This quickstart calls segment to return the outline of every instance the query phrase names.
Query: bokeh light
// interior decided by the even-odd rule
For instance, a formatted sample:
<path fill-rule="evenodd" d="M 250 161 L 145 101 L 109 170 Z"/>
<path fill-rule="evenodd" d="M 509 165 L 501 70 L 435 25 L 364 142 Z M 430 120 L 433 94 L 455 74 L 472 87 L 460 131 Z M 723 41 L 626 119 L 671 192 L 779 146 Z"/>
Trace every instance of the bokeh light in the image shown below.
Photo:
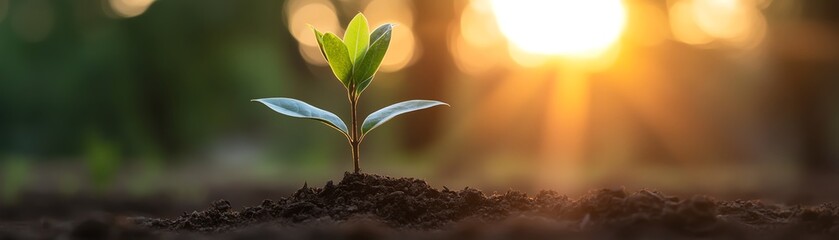
<path fill-rule="evenodd" d="M 329 1 L 310 1 L 294 0 L 288 2 L 286 7 L 288 19 L 288 28 L 292 36 L 300 43 L 307 46 L 317 46 L 317 42 L 311 29 L 310 25 L 323 32 L 332 32 L 340 35 L 343 31 L 339 24 L 335 8 Z"/>
<path fill-rule="evenodd" d="M 506 52 L 496 50 L 504 47 L 503 37 L 497 26 L 491 7 L 489 0 L 472 0 L 464 8 L 458 21 L 450 26 L 449 35 L 448 47 L 456 65 L 462 72 L 473 75 L 477 75 L 494 68 L 506 62 L 508 56 Z"/>
<path fill-rule="evenodd" d="M 693 0 L 693 12 L 698 27 L 703 31 L 716 38 L 727 39 L 731 39 L 748 32 L 748 7 L 738 0 Z"/>
<path fill-rule="evenodd" d="M 502 41 L 503 37 L 501 33 L 498 29 L 490 4 L 488 0 L 474 0 L 464 10 L 461 15 L 460 24 L 460 32 L 465 40 L 470 44 L 479 47 L 486 47 L 496 45 Z"/>
<path fill-rule="evenodd" d="M 712 46 L 730 46 L 742 49 L 748 49 L 756 46 L 763 40 L 766 30 L 765 18 L 759 9 L 766 7 L 770 1 L 740 0 L 681 0 L 672 4 L 670 8 L 671 28 L 675 39 L 691 45 L 706 45 L 713 42 L 723 43 Z"/>
<path fill-rule="evenodd" d="M 622 0 L 562 1 L 553 1 L 531 0 L 522 1 L 506 0 L 493 0 L 492 4 L 500 29 L 509 40 L 520 48 L 528 52 L 540 54 L 555 54 L 572 56 L 591 57 L 597 56 L 618 40 L 626 23 L 626 10 Z"/>
<path fill-rule="evenodd" d="M 120 17 L 127 18 L 135 17 L 140 15 L 144 13 L 150 6 L 155 0 L 108 0 L 113 13 Z"/>
<path fill-rule="evenodd" d="M 0 23 L 2 23 L 6 16 L 8 11 L 9 5 L 9 0 L 0 0 Z"/>
<path fill-rule="evenodd" d="M 393 23 L 395 22 L 402 26 L 410 28 L 414 26 L 414 14 L 413 3 L 408 0 L 373 0 L 367 4 L 363 11 L 363 12 L 368 19 L 371 29 L 385 23 Z"/>
<path fill-rule="evenodd" d="M 450 32 L 449 40 L 448 44 L 449 50 L 454 60 L 455 64 L 459 70 L 467 74 L 474 75 L 478 75 L 497 66 L 503 62 L 505 52 L 501 51 L 489 51 L 493 46 L 483 47 L 479 47 L 470 43 L 466 40 L 467 38 L 457 33 L 456 28 L 453 28 Z"/>
<path fill-rule="evenodd" d="M 671 5 L 669 8 L 670 23 L 671 29 L 674 39 L 692 45 L 702 45 L 711 43 L 714 40 L 712 36 L 701 30 L 694 19 L 692 5 L 687 1 L 680 1 Z"/>
<path fill-rule="evenodd" d="M 24 1 L 15 6 L 15 11 L 10 11 L 10 23 L 13 31 L 22 39 L 29 42 L 38 42 L 47 38 L 53 30 L 55 23 L 54 8 L 51 2 L 44 0 L 31 0 L 27 1 Z"/>
<path fill-rule="evenodd" d="M 321 66 L 325 66 L 328 64 L 321 51 L 318 46 L 311 46 L 300 43 L 298 49 L 301 55 L 306 62 L 313 65 Z"/>
<path fill-rule="evenodd" d="M 414 15 L 411 1 L 403 0 L 374 0 L 365 7 L 363 12 L 368 18 L 371 30 L 385 23 L 391 23 L 395 24 L 392 38 L 388 52 L 385 56 L 379 69 L 384 72 L 392 72 L 397 71 L 411 64 L 418 56 L 421 51 L 417 42 L 413 28 Z"/>
<path fill-rule="evenodd" d="M 343 32 L 338 20 L 335 7 L 330 1 L 322 0 L 307 1 L 303 0 L 292 0 L 287 2 L 285 7 L 289 32 L 297 40 L 300 53 L 304 60 L 308 63 L 313 65 L 324 66 L 327 64 L 318 47 L 317 42 L 310 26 L 314 27 L 323 32 L 332 32 L 338 34 Z"/>
<path fill-rule="evenodd" d="M 419 47 L 416 43 L 416 39 L 412 30 L 408 28 L 401 28 L 397 23 L 397 27 L 393 30 L 391 43 L 387 54 L 383 60 L 379 71 L 388 72 L 395 72 L 411 64 L 418 57 Z"/>

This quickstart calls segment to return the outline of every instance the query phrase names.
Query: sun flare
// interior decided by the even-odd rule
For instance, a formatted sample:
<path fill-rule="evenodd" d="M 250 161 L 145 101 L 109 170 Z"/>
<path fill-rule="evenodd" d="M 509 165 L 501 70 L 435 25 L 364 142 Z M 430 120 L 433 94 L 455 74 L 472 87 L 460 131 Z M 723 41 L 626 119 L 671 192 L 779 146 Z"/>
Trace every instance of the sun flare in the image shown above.
<path fill-rule="evenodd" d="M 603 53 L 618 40 L 626 24 L 626 9 L 622 0 L 588 0 L 582 1 L 560 0 L 491 0 L 492 8 L 501 31 L 515 46 L 529 53 L 549 55 L 557 55 L 583 57 L 597 56 Z"/>

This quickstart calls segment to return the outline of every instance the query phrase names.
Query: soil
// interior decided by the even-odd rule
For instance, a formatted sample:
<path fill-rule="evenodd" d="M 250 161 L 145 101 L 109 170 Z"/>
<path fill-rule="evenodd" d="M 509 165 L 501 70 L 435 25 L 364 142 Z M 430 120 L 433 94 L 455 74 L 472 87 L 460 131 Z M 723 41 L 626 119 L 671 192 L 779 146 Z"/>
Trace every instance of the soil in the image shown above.
<path fill-rule="evenodd" d="M 410 178 L 394 178 L 375 175 L 347 173 L 339 183 L 328 182 L 321 188 L 303 187 L 290 196 L 272 200 L 265 200 L 259 205 L 235 210 L 227 200 L 214 201 L 207 210 L 184 213 L 177 218 L 125 217 L 103 214 L 70 222 L 8 223 L 0 224 L 0 239 L 282 239 L 560 239 L 564 238 L 579 239 L 839 239 L 839 207 L 833 203 L 810 206 L 793 206 L 770 204 L 755 200 L 724 201 L 705 196 L 682 198 L 647 190 L 629 192 L 624 189 L 599 189 L 574 199 L 547 190 L 532 196 L 514 191 L 490 195 L 471 188 L 455 191 L 434 189 L 422 180 Z"/>

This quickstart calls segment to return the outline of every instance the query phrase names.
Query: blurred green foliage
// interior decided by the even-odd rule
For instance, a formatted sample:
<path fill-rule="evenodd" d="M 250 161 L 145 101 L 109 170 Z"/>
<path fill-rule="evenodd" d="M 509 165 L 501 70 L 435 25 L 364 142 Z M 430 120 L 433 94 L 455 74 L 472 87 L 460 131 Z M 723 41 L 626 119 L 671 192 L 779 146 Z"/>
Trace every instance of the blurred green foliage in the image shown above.
<path fill-rule="evenodd" d="M 282 1 L 237 1 L 213 0 L 157 1 L 142 15 L 127 19 L 108 16 L 106 1 L 79 1 L 45 0 L 35 8 L 43 11 L 19 11 L 27 5 L 27 1 L 10 1 L 6 18 L 0 24 L 0 130 L 0 153 L 20 154 L 39 159 L 56 159 L 93 153 L 92 165 L 98 166 L 111 149 L 119 149 L 124 156 L 142 159 L 160 159 L 202 148 L 225 135 L 258 131 L 253 126 L 274 121 L 253 115 L 261 113 L 246 101 L 257 96 L 276 95 L 292 91 L 290 84 L 311 78 L 300 60 L 295 43 L 282 23 Z M 17 25 L 27 26 L 27 19 L 51 19 L 47 35 L 36 42 L 26 38 Z M 104 140 L 86 141 L 86 130 L 96 129 Z M 34 12 L 41 15 L 22 15 Z"/>

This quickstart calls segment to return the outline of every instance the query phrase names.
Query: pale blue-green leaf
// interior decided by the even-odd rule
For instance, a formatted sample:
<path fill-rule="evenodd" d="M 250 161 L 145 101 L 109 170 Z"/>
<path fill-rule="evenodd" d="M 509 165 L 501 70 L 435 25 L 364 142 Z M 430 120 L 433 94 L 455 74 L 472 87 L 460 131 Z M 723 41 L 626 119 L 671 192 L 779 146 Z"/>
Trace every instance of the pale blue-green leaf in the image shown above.
<path fill-rule="evenodd" d="M 367 19 L 365 17 L 362 13 L 358 13 L 350 22 L 346 31 L 344 35 L 344 42 L 347 46 L 350 59 L 354 64 L 360 56 L 365 52 L 369 44 L 370 38 Z"/>
<path fill-rule="evenodd" d="M 328 61 L 327 57 L 323 48 L 323 33 L 317 30 L 314 26 L 310 25 L 309 26 L 313 31 L 315 35 L 319 48 L 324 58 Z"/>
<path fill-rule="evenodd" d="M 347 48 L 343 41 L 334 34 L 332 33 L 327 33 L 323 35 L 323 50 L 327 57 L 328 63 L 336 77 L 340 81 L 346 86 L 349 86 L 353 65 L 349 57 Z"/>
<path fill-rule="evenodd" d="M 369 84 L 380 65 L 389 46 L 392 30 L 392 24 L 385 24 L 376 29 L 371 36 L 375 37 L 369 48 L 362 56 L 355 65 L 353 72 L 353 80 L 356 85 L 357 83 L 356 92 L 358 93 L 362 92 Z M 362 83 L 367 80 L 368 82 Z"/>
<path fill-rule="evenodd" d="M 281 114 L 293 117 L 316 120 L 321 122 L 333 128 L 342 132 L 346 136 L 348 132 L 348 129 L 344 122 L 336 115 L 330 112 L 318 108 L 299 100 L 290 98 L 264 98 L 252 100 L 262 103 L 273 110 Z"/>
<path fill-rule="evenodd" d="M 448 104 L 443 102 L 430 100 L 410 100 L 391 105 L 371 113 L 364 121 L 361 128 L 362 133 L 362 137 L 375 128 L 388 121 L 394 117 L 402 114 L 432 107 L 440 105 L 444 105 L 448 106 Z"/>

